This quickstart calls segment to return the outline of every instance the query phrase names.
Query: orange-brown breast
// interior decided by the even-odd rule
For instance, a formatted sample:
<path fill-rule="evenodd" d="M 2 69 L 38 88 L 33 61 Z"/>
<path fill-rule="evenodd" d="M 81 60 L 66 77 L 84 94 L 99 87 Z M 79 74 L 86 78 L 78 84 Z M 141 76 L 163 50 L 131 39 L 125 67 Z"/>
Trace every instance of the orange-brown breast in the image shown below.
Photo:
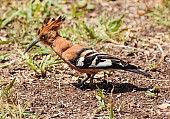
<path fill-rule="evenodd" d="M 64 59 L 64 62 L 68 64 L 71 68 L 76 70 L 82 73 L 93 74 L 94 74 L 100 71 L 100 69 L 82 69 L 77 67 L 70 63 L 70 60 L 76 59 L 77 57 L 77 52 L 83 49 L 84 48 L 88 48 L 86 47 L 81 45 L 75 44 L 77 45 L 74 45 L 69 41 L 64 38 L 58 37 L 57 39 L 56 37 L 56 41 L 55 39 L 52 46 L 52 48 L 57 54 L 58 55 L 60 56 L 63 61 Z"/>
<path fill-rule="evenodd" d="M 61 58 L 62 56 L 62 58 L 71 68 L 76 70 L 82 73 L 93 74 L 94 74 L 100 71 L 100 69 L 96 69 L 92 68 L 94 69 L 86 68 L 88 69 L 79 68 L 75 66 L 70 63 L 70 60 L 73 60 L 77 58 L 78 56 L 77 57 L 77 52 L 78 52 L 84 48 L 88 48 L 87 47 L 80 45 L 76 44 L 78 45 L 74 45 L 68 49 L 64 52 L 63 51 Z"/>

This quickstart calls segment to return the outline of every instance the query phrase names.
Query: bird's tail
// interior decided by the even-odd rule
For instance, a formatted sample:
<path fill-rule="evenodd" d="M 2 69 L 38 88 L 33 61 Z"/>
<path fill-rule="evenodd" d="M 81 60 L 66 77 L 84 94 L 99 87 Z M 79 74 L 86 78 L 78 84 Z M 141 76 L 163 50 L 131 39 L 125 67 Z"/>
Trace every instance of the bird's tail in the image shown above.
<path fill-rule="evenodd" d="M 121 69 L 132 72 L 143 75 L 147 77 L 151 77 L 151 75 L 150 74 L 139 69 L 135 66 L 130 64 L 129 64 Z"/>

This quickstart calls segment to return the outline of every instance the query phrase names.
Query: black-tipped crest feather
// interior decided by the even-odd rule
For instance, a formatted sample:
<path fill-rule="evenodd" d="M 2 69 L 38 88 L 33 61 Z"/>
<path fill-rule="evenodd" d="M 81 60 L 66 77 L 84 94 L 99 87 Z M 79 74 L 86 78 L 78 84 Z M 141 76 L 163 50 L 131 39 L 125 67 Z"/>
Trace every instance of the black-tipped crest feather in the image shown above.
<path fill-rule="evenodd" d="M 55 21 L 55 18 L 52 18 L 51 21 Z"/>
<path fill-rule="evenodd" d="M 42 29 L 38 31 L 39 38 L 29 45 L 30 46 L 26 49 L 25 53 L 29 51 L 31 48 L 33 46 L 40 41 L 44 39 L 42 39 L 42 35 L 46 34 L 44 35 L 46 35 L 49 30 L 58 30 L 60 26 L 65 19 L 65 17 L 63 16 L 59 16 L 57 20 L 54 18 L 50 19 L 46 25 L 45 24 L 43 28 L 42 26 Z"/>
<path fill-rule="evenodd" d="M 59 19 L 58 17 L 57 22 L 64 21 L 65 19 L 65 17 L 63 16 L 59 16 Z"/>

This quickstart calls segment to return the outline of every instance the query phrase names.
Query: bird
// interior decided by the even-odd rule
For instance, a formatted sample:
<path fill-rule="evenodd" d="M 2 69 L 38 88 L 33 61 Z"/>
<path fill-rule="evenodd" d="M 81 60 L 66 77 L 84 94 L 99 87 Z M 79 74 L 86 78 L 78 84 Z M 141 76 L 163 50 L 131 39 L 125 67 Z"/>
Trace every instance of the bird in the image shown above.
<path fill-rule="evenodd" d="M 39 42 L 41 42 L 46 45 L 51 47 L 54 52 L 71 68 L 76 70 L 81 73 L 85 73 L 87 76 L 82 80 L 78 83 L 80 87 L 83 87 L 85 82 L 89 79 L 90 79 L 90 83 L 93 83 L 93 79 L 96 74 L 101 71 L 106 70 L 115 70 L 115 69 L 119 70 L 123 70 L 143 75 L 147 77 L 151 77 L 152 76 L 148 73 L 140 69 L 136 66 L 126 62 L 122 60 L 111 55 L 105 53 L 101 53 L 92 48 L 79 44 L 75 44 L 65 38 L 61 37 L 61 36 L 58 31 L 61 28 L 61 24 L 65 21 L 65 17 L 60 15 L 57 19 L 53 18 L 45 25 L 40 29 L 38 35 L 38 39 L 37 39 L 30 44 L 24 53 L 24 54 L 30 50 L 32 46 L 33 46 Z"/>

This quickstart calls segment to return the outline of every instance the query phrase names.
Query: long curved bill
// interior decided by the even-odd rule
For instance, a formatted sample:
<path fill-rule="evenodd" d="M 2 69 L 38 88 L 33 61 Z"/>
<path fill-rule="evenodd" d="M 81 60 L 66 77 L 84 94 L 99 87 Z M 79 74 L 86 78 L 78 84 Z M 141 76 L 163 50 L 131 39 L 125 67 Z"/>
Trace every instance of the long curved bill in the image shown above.
<path fill-rule="evenodd" d="M 32 47 L 33 46 L 41 40 L 37 39 L 31 43 L 24 53 L 24 54 L 29 51 Z"/>

